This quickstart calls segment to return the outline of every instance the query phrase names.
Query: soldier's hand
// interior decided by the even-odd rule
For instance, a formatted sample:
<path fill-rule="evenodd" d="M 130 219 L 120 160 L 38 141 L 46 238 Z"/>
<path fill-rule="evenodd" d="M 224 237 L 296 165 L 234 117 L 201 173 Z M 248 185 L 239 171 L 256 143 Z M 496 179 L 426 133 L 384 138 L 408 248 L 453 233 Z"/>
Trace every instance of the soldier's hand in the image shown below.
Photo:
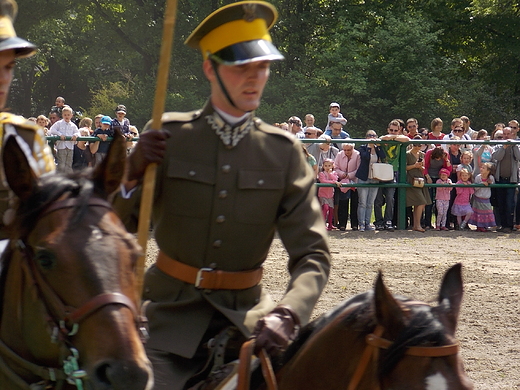
<path fill-rule="evenodd" d="M 135 146 L 129 156 L 127 161 L 128 165 L 128 171 L 127 180 L 140 180 L 143 176 L 148 165 L 154 163 L 161 164 L 164 158 L 166 147 L 166 141 L 170 136 L 169 132 L 162 130 L 149 130 L 140 134 L 139 142 Z"/>
<path fill-rule="evenodd" d="M 258 355 L 261 350 L 265 349 L 269 356 L 276 356 L 287 347 L 288 343 L 296 337 L 299 327 L 300 322 L 298 316 L 290 307 L 285 305 L 276 307 L 274 310 L 258 321 L 251 337 L 256 339 L 255 346 L 255 354 Z"/>

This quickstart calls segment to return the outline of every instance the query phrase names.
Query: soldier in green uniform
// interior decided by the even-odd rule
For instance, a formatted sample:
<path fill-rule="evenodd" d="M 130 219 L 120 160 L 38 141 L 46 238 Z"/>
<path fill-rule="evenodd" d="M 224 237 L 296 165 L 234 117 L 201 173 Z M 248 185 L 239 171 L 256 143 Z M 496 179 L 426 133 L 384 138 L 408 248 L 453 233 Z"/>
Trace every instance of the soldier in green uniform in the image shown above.
<path fill-rule="evenodd" d="M 186 113 L 164 113 L 162 131 L 145 131 L 128 159 L 128 175 L 122 192 L 114 202 L 127 226 L 134 224 L 130 214 L 138 202 L 139 182 L 148 163 L 158 163 L 157 183 L 154 195 L 153 218 L 156 240 L 160 250 L 156 264 L 147 271 L 144 283 L 145 312 L 148 318 L 150 337 L 146 345 L 147 353 L 154 367 L 155 389 L 183 389 L 192 375 L 198 372 L 208 360 L 208 342 L 228 326 L 235 327 L 242 341 L 249 337 L 256 338 L 256 352 L 264 347 L 269 354 L 276 355 L 293 339 L 299 326 L 306 324 L 328 278 L 330 265 L 330 257 L 325 227 L 315 193 L 313 172 L 305 160 L 298 140 L 290 134 L 265 123 L 254 115 L 269 76 L 270 61 L 284 59 L 272 43 L 268 30 L 276 21 L 277 11 L 271 4 L 260 1 L 245 1 L 224 6 L 207 17 L 191 34 L 185 43 L 202 51 L 204 73 L 211 85 L 211 97 L 203 109 Z M 276 304 L 261 286 L 262 267 L 276 231 L 287 249 L 289 278 L 286 292 Z M 227 356 L 236 359 L 238 350 L 228 347 Z"/>
<path fill-rule="evenodd" d="M 36 53 L 36 47 L 27 41 L 16 36 L 13 24 L 17 11 L 17 3 L 13 0 L 0 0 L 0 110 L 5 108 L 15 66 L 15 61 L 20 58 L 28 57 Z M 38 176 L 46 172 L 54 171 L 55 167 L 51 151 L 45 140 L 43 129 L 22 117 L 4 112 L 0 112 L 0 141 L 2 145 L 9 136 L 14 136 L 25 153 L 34 172 Z M 12 220 L 13 215 L 12 208 L 17 201 L 1 179 L 0 184 L 0 238 L 7 238 L 3 227 Z M 0 171 L 3 180 L 3 166 Z"/>

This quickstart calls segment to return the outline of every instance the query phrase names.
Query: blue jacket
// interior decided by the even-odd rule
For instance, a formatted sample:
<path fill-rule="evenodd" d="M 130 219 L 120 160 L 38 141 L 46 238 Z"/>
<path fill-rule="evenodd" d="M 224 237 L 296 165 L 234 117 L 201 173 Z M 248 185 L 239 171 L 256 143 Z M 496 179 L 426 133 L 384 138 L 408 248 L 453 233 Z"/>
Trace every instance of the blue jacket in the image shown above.
<path fill-rule="evenodd" d="M 356 177 L 361 180 L 366 181 L 368 180 L 370 164 L 371 153 L 368 145 L 362 145 L 359 147 L 360 159 L 360 165 L 356 173 Z M 375 149 L 379 161 L 383 161 L 386 156 L 384 150 L 380 146 L 376 146 Z"/>

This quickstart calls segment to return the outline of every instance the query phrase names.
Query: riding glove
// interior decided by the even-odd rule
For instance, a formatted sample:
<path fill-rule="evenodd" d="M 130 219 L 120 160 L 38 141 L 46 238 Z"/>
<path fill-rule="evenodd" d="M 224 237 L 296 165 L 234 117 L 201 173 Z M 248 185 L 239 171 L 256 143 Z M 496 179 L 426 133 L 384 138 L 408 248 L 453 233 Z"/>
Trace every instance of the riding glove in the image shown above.
<path fill-rule="evenodd" d="M 154 163 L 159 164 L 163 161 L 166 149 L 166 141 L 170 135 L 166 130 L 149 130 L 140 134 L 139 140 L 127 159 L 128 172 L 127 175 L 127 180 L 141 180 L 145 172 L 148 165 Z"/>
<path fill-rule="evenodd" d="M 272 357 L 278 355 L 282 350 L 286 348 L 290 341 L 294 340 L 298 332 L 300 323 L 298 315 L 294 312 L 292 308 L 286 305 L 282 305 L 277 307 L 263 318 L 258 321 L 254 329 L 251 338 L 256 338 L 255 347 L 255 354 L 258 354 L 263 348 Z"/>

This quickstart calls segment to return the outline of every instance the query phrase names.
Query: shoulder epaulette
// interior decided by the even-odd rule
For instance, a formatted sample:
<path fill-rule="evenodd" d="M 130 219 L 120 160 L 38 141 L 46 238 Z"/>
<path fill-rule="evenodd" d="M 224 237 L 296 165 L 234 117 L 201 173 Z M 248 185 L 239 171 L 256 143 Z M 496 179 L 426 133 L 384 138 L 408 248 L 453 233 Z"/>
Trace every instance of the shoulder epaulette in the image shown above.
<path fill-rule="evenodd" d="M 296 140 L 296 137 L 289 132 L 268 124 L 263 121 L 259 118 L 254 118 L 254 123 L 255 121 L 256 128 L 266 133 L 277 135 L 293 142 Z"/>
<path fill-rule="evenodd" d="M 200 117 L 202 111 L 201 109 L 189 112 L 169 112 L 163 113 L 162 118 L 162 122 L 164 123 L 175 122 L 190 122 Z"/>
<path fill-rule="evenodd" d="M 22 116 L 16 115 L 10 113 L 6 113 L 2 112 L 4 113 L 0 113 L 0 124 L 10 124 L 27 129 L 33 130 L 36 131 L 39 129 L 39 126 L 33 122 L 28 120 Z"/>

